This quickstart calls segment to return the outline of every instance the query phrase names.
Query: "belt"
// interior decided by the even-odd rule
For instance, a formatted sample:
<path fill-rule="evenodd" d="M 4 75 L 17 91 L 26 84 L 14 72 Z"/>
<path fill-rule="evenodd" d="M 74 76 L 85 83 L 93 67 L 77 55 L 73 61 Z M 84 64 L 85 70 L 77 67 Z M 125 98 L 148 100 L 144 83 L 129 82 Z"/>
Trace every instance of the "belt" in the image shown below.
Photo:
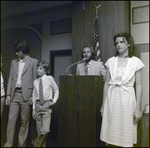
<path fill-rule="evenodd" d="M 22 90 L 22 88 L 21 87 L 17 87 L 14 89 L 18 90 Z"/>

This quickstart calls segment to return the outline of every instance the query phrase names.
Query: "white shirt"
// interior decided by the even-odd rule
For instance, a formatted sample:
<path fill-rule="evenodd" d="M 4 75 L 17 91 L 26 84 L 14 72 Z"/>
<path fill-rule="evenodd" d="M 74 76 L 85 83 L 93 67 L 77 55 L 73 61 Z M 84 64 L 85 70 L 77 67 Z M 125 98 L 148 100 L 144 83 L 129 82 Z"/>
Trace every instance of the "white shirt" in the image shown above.
<path fill-rule="evenodd" d="M 92 60 L 87 63 L 84 63 L 86 64 L 84 65 L 88 67 L 88 72 L 91 67 Z"/>
<path fill-rule="evenodd" d="M 39 100 L 39 87 L 40 79 L 42 79 L 43 83 L 43 97 L 44 101 L 51 100 L 56 103 L 58 99 L 59 95 L 59 89 L 53 77 L 51 76 L 47 76 L 46 74 L 44 75 L 43 76 L 39 78 L 34 81 L 33 94 L 32 92 L 33 105 L 33 109 L 35 109 L 35 106 L 36 100 Z"/>
<path fill-rule="evenodd" d="M 21 81 L 21 76 L 25 65 L 25 61 L 28 57 L 28 56 L 23 60 L 19 59 L 18 72 L 18 79 L 17 77 L 16 87 L 21 87 L 22 86 Z"/>

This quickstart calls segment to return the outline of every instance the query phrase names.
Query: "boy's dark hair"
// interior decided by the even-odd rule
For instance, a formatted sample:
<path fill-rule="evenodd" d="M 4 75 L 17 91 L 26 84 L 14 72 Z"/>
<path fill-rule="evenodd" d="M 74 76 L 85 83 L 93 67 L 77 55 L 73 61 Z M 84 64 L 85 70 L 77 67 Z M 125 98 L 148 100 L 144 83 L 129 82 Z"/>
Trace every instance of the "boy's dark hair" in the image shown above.
<path fill-rule="evenodd" d="M 87 45 L 83 47 L 82 50 L 81 56 L 83 59 L 83 49 L 88 47 L 89 48 L 90 48 L 92 55 L 91 59 L 92 57 L 93 61 L 95 59 L 95 55 L 93 47 L 91 45 Z"/>
<path fill-rule="evenodd" d="M 30 47 L 25 40 L 21 39 L 17 40 L 13 45 L 13 49 L 17 52 L 20 52 L 21 51 L 25 54 L 29 54 L 30 50 Z"/>
<path fill-rule="evenodd" d="M 39 62 L 37 66 L 42 66 L 47 74 L 48 74 L 49 70 L 49 65 L 46 61 L 42 60 L 44 61 Z"/>
<path fill-rule="evenodd" d="M 119 33 L 115 35 L 114 35 L 113 39 L 114 43 L 114 46 L 116 46 L 116 38 L 119 37 L 124 37 L 130 46 L 129 45 L 128 52 L 128 56 L 131 57 L 134 55 L 134 49 L 135 51 L 134 43 L 134 39 L 133 38 L 129 33 L 125 32 L 121 32 Z M 118 56 L 119 54 L 119 53 L 116 48 L 116 51 L 115 56 Z"/>

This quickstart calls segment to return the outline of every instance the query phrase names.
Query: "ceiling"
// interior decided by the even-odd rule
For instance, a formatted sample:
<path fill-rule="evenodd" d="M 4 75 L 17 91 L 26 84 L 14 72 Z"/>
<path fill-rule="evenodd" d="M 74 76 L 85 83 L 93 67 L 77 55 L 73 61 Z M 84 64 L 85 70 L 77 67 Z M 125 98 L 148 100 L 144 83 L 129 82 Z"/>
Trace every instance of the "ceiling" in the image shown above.
<path fill-rule="evenodd" d="M 35 1 L 1 1 L 1 10 L 12 8 L 19 6 L 28 4 L 35 3 Z"/>
<path fill-rule="evenodd" d="M 32 3 L 33 4 L 37 4 L 35 3 L 40 2 L 38 1 L 1 1 L 1 10 L 8 9 L 20 6 L 27 5 Z M 65 3 L 69 3 L 66 1 L 48 1 L 50 5 L 54 5 L 53 6 L 55 5 L 56 6 L 60 4 L 62 4 L 62 2 Z M 42 2 L 44 3 L 46 1 L 40 1 Z"/>
<path fill-rule="evenodd" d="M 72 7 L 72 1 L 1 1 L 1 20 L 7 20 L 14 19 L 20 17 L 27 16 L 28 14 L 32 15 L 50 12 L 55 11 L 66 9 Z"/>

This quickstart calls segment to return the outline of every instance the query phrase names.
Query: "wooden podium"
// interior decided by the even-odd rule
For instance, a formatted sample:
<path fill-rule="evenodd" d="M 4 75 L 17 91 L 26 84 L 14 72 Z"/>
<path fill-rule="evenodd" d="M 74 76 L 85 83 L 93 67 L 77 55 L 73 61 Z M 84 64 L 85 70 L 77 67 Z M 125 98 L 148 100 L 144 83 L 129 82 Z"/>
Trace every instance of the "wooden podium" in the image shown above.
<path fill-rule="evenodd" d="M 59 88 L 60 93 L 58 103 L 58 146 L 61 147 L 104 147 L 104 143 L 99 139 L 100 133 L 101 121 L 100 108 L 102 104 L 103 94 L 103 86 L 104 84 L 102 76 L 60 76 L 59 81 Z"/>

